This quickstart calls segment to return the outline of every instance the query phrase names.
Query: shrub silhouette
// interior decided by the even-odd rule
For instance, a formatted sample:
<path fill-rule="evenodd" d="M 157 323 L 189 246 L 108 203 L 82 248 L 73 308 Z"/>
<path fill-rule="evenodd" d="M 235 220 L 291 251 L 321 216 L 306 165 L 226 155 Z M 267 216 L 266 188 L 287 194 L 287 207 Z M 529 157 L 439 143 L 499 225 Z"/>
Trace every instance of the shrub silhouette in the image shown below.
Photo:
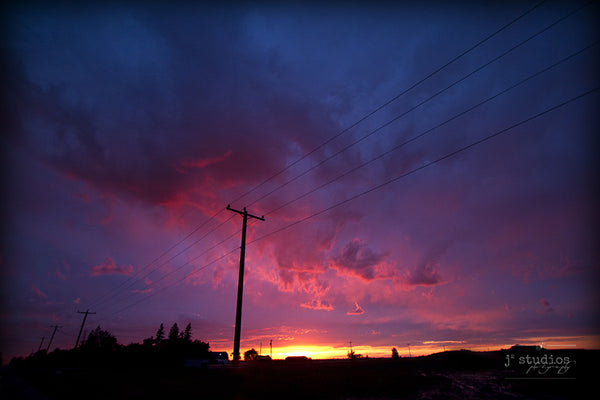
<path fill-rule="evenodd" d="M 253 348 L 244 353 L 244 360 L 247 361 L 255 361 L 258 355 L 257 351 Z"/>

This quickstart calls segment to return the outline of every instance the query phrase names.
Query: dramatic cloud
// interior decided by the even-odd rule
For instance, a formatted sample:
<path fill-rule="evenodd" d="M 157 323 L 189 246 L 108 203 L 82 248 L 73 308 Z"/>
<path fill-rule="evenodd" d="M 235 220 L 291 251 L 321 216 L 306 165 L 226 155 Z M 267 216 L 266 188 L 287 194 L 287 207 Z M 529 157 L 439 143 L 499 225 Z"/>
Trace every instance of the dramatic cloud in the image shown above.
<path fill-rule="evenodd" d="M 366 280 L 372 280 L 377 278 L 376 268 L 382 261 L 385 257 L 374 252 L 364 243 L 357 239 L 354 239 L 346 245 L 340 254 L 333 258 L 334 264 L 334 268 L 338 269 L 340 272 L 360 277 Z"/>
<path fill-rule="evenodd" d="M 100 264 L 90 268 L 90 276 L 108 275 L 113 274 L 127 275 L 131 275 L 133 271 L 133 265 L 117 265 L 110 257 L 106 257 L 104 261 Z"/>
<path fill-rule="evenodd" d="M 412 285 L 435 285 L 440 283 L 439 265 L 435 264 L 428 263 L 420 266 L 413 271 L 409 272 L 407 282 Z"/>
<path fill-rule="evenodd" d="M 65 326 L 65 334 L 56 337 L 56 346 L 71 347 L 81 318 L 73 311 L 90 308 L 112 334 L 135 342 L 151 335 L 160 323 L 186 325 L 191 321 L 198 336 L 216 350 L 231 351 L 243 218 L 226 210 L 226 205 L 266 218 L 248 220 L 245 265 L 243 346 L 256 347 L 272 338 L 290 346 L 325 346 L 345 356 L 345 340 L 388 349 L 409 342 L 424 353 L 449 344 L 501 346 L 542 333 L 548 337 L 592 337 L 598 334 L 598 250 L 597 131 L 598 46 L 589 46 L 598 35 L 597 3 L 580 6 L 564 2 L 545 2 L 537 7 L 518 3 L 413 4 L 373 2 L 366 4 L 181 4 L 94 4 L 89 7 L 12 5 L 3 14 L 3 99 L 3 237 L 0 252 L 2 284 L 2 355 L 26 355 L 52 323 Z"/>

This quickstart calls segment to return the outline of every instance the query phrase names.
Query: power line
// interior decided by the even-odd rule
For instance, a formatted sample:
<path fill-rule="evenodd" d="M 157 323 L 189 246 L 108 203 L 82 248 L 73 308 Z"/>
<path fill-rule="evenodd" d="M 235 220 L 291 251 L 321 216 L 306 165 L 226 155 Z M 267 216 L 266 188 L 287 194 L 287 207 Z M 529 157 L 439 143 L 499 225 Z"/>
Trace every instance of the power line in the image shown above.
<path fill-rule="evenodd" d="M 129 282 L 134 279 L 136 279 L 135 276 L 141 273 L 148 268 L 157 261 L 186 240 L 208 223 L 218 216 L 224 210 L 220 210 L 214 214 L 214 215 L 207 219 L 201 224 L 194 229 L 183 238 L 164 251 L 157 257 L 150 262 L 146 264 L 143 268 L 130 277 L 123 281 L 118 285 L 99 297 L 99 298 L 90 304 L 90 307 L 94 307 L 101 303 L 103 299 L 116 292 L 122 287 Z M 223 224 L 222 222 L 217 228 Z"/>
<path fill-rule="evenodd" d="M 236 202 L 245 197 L 276 177 L 280 175 L 301 161 L 308 157 L 372 116 L 398 99 L 413 89 L 426 81 L 441 71 L 469 53 L 532 12 L 548 0 L 542 0 L 518 16 L 489 35 L 436 69 L 381 105 L 358 120 L 335 135 L 326 140 L 288 165 L 233 200 L 232 203 Z"/>
<path fill-rule="evenodd" d="M 238 230 L 233 233 L 221 241 L 209 248 L 204 251 L 195 257 L 187 261 L 183 264 L 176 268 L 170 271 L 151 284 L 155 286 L 158 283 L 165 279 L 169 276 L 179 271 L 204 255 L 210 251 L 220 246 L 238 234 L 242 230 Z M 134 292 L 129 294 L 130 295 L 120 300 L 122 301 L 138 294 Z M 150 288 L 150 285 L 146 285 L 147 288 Z"/>
<path fill-rule="evenodd" d="M 254 243 L 306 221 L 372 192 L 373 192 L 430 166 L 452 157 L 455 155 L 467 150 L 515 128 L 540 117 L 590 94 L 596 91 L 600 90 L 600 86 L 592 89 L 552 107 L 501 130 L 489 135 L 466 146 L 460 148 L 445 155 L 411 170 L 396 177 L 377 185 L 321 210 L 257 238 L 249 242 L 248 245 Z"/>
<path fill-rule="evenodd" d="M 158 294 L 171 287 L 184 281 L 195 274 L 203 270 L 217 261 L 232 253 L 238 248 L 232 250 L 220 257 L 199 268 L 197 268 L 187 274 L 182 278 L 167 285 L 157 290 L 152 291 L 145 296 L 131 304 L 113 313 L 113 315 L 140 303 Z M 207 249 L 195 257 L 187 261 L 183 264 L 167 273 L 157 280 L 151 283 L 153 286 L 192 263 L 210 251 L 220 246 L 240 233 L 241 229 L 236 231 L 211 247 Z M 138 293 L 130 293 L 127 297 L 120 300 L 123 301 L 137 294 Z"/>
<path fill-rule="evenodd" d="M 240 248 L 236 247 L 217 258 L 204 265 L 201 267 L 195 269 L 183 277 L 157 290 L 150 293 L 145 297 L 126 306 L 113 313 L 113 315 L 117 314 L 125 310 L 143 302 L 168 289 L 184 281 L 190 277 L 200 272 L 209 267 L 209 266 L 231 254 Z M 161 278 L 161 280 L 165 278 L 169 275 L 176 272 L 185 266 L 191 263 L 210 250 L 219 246 L 228 240 L 237 235 L 241 232 L 241 229 L 235 232 L 200 255 L 182 265 L 175 270 L 169 272 L 168 274 Z M 250 225 L 253 221 L 249 221 Z"/>
<path fill-rule="evenodd" d="M 211 265 L 233 253 L 239 249 L 239 246 L 225 253 L 219 257 L 213 260 L 185 276 L 177 281 L 162 288 L 156 291 L 151 293 L 145 297 L 118 310 L 112 314 L 115 315 L 120 313 L 155 296 L 176 285 L 184 281 L 195 274 L 196 274 L 207 268 Z"/>
<path fill-rule="evenodd" d="M 534 78 L 571 59 L 597 45 L 600 41 L 598 40 L 581 49 L 532 74 L 482 101 L 423 132 L 413 137 L 367 161 L 350 169 L 343 173 L 291 200 L 265 213 L 265 215 L 269 215 L 319 190 L 364 167 L 375 161 L 380 159 L 435 130 L 483 105 Z M 390 121 L 375 129 L 375 131 L 379 130 L 384 127 L 389 125 Z"/>
<path fill-rule="evenodd" d="M 476 48 L 480 46 L 524 17 L 542 5 L 547 0 L 542 0 L 515 18 L 472 46 L 461 53 L 446 63 L 381 105 L 352 124 L 316 147 L 258 185 L 234 199 L 233 202 L 237 201 L 254 191 L 264 184 L 278 176 L 290 168 L 328 144 L 348 131 L 372 116 L 376 113 L 441 71 Z M 124 286 L 130 287 L 136 282 L 133 280 L 141 281 L 144 277 L 137 277 L 152 265 L 190 237 L 200 229 L 224 211 L 221 209 L 216 213 L 190 232 L 185 237 L 174 244 L 145 266 L 135 274 L 122 282 L 91 303 L 90 307 L 100 305 L 109 296 L 116 293 Z M 183 252 L 182 251 L 148 273 L 145 277 L 154 272 L 167 262 Z M 193 244 L 187 247 L 184 251 L 188 249 L 199 242 L 202 238 Z M 267 196 L 264 196 L 259 199 L 250 204 L 253 204 Z M 322 163 L 322 162 L 310 169 L 312 170 Z M 275 190 L 277 190 L 290 182 L 288 182 Z M 227 222 L 227 220 L 219 225 L 220 226 Z M 272 191 L 266 195 L 272 194 Z"/>
<path fill-rule="evenodd" d="M 294 165 L 326 145 L 339 136 L 354 127 L 397 99 L 418 85 L 437 73 L 441 70 L 483 43 L 498 33 L 514 23 L 521 18 L 538 7 L 546 1 L 544 0 L 536 5 L 520 16 L 475 45 L 432 73 L 398 95 L 358 121 L 335 136 L 329 139 L 316 148 L 311 151 L 289 165 L 284 169 L 269 178 L 262 183 L 245 193 L 234 201 L 238 200 L 242 198 L 275 177 L 279 175 Z M 148 267 L 170 252 L 177 246 L 182 243 L 203 226 L 224 210 L 221 210 L 206 221 L 199 227 L 194 230 L 181 240 L 165 251 L 158 257 L 141 270 L 135 275 L 139 274 Z M 188 249 L 200 241 L 198 241 L 187 247 L 184 251 Z M 127 281 L 117 287 L 117 289 L 123 286 Z M 173 256 L 170 260 L 182 253 L 182 251 L 175 256 Z M 571 15 L 572 13 L 560 19 L 564 19 Z M 161 291 L 171 286 L 170 285 L 160 290 Z M 151 296 L 154 296 L 158 292 L 154 292 Z M 151 273 L 157 270 L 159 268 L 155 268 Z M 256 239 L 249 243 L 251 243 L 260 239 Z M 559 19 L 555 24 L 561 21 Z M 549 29 L 548 26 L 545 30 Z M 189 262 L 183 265 L 189 264 Z M 165 278 L 165 275 L 161 280 Z M 206 234 L 203 238 L 207 236 Z"/>
<path fill-rule="evenodd" d="M 267 197 L 285 186 L 324 164 L 354 146 L 368 138 L 421 106 L 477 73 L 510 53 L 558 24 L 578 12 L 589 4 L 589 2 L 555 21 L 549 25 L 530 36 L 477 68 L 434 94 L 405 111 L 381 126 L 349 144 L 339 150 L 311 167 L 285 182 L 247 205 L 250 206 Z"/>
<path fill-rule="evenodd" d="M 210 234 L 222 226 L 229 221 L 233 217 L 229 217 L 229 218 L 222 222 L 206 233 L 201 237 L 193 243 L 188 246 L 162 263 L 158 265 L 153 269 L 144 275 L 137 278 L 124 287 L 124 285 L 119 285 L 123 289 L 129 288 L 138 282 L 140 282 L 162 267 L 175 258 L 184 253 L 192 247 L 196 245 Z M 97 306 L 111 300 L 98 301 L 93 305 Z M 208 251 L 214 247 L 214 246 L 207 250 Z M 221 212 L 220 210 L 217 214 Z M 161 281 L 164 277 L 160 279 Z"/>
<path fill-rule="evenodd" d="M 246 243 L 249 245 L 264 239 L 275 234 L 283 231 L 352 201 L 400 180 L 428 167 L 452 157 L 511 130 L 543 116 L 564 106 L 600 90 L 600 86 L 571 98 L 534 115 L 484 137 L 478 140 L 422 165 L 393 178 L 381 183 L 321 210 L 261 236 Z M 112 314 L 117 314 L 146 300 L 160 293 L 171 287 L 184 281 L 193 275 L 207 268 L 211 265 L 239 249 L 239 247 L 237 247 L 213 260 L 175 282 L 174 282 L 151 294 L 117 311 Z"/>
<path fill-rule="evenodd" d="M 312 193 L 369 164 L 412 142 L 430 132 L 448 123 L 486 103 L 509 91 L 566 61 L 578 55 L 599 43 L 597 41 L 577 51 L 534 73 L 492 96 L 491 96 L 471 107 L 459 113 L 439 124 L 386 151 L 378 156 L 347 171 L 327 182 L 280 206 L 267 212 L 266 215 L 270 214 Z M 175 270 L 171 271 L 157 281 L 153 282 L 154 285 L 168 276 L 178 271 L 193 261 L 193 260 L 187 262 Z M 198 258 L 202 255 L 218 246 L 240 232 L 237 231 L 216 245 L 207 250 L 194 259 Z M 386 127 L 389 123 L 382 125 Z M 137 305 L 140 301 L 133 303 Z M 152 296 L 156 295 L 156 292 L 151 295 Z M 132 293 L 129 297 L 136 294 Z M 173 286 L 169 285 L 166 288 Z"/>

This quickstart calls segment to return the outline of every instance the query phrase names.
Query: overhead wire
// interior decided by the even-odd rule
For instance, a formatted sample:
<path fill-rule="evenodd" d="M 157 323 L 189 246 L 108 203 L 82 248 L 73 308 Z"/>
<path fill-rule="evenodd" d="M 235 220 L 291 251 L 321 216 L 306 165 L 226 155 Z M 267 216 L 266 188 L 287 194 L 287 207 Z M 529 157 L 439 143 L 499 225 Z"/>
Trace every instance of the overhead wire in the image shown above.
<path fill-rule="evenodd" d="M 372 116 L 398 99 L 472 51 L 529 14 L 546 2 L 548 0 L 542 0 L 490 34 L 439 67 L 404 90 L 335 135 L 325 141 L 268 178 L 236 198 L 231 203 L 238 201 L 300 162 Z M 147 269 L 178 246 L 225 210 L 221 209 L 214 214 L 180 240 L 171 246 L 133 275 L 92 302 L 89 307 L 94 307 L 100 304 L 109 296 L 113 295 L 120 290 L 127 284 L 133 280 L 141 281 L 141 278 L 137 276 Z M 253 204 L 267 196 L 263 196 L 250 204 Z M 289 183 L 289 182 L 275 189 L 277 190 Z M 154 269 L 150 273 L 155 272 L 160 266 Z M 312 170 L 322 163 L 318 163 Z M 273 194 L 273 190 L 266 195 Z M 221 226 L 228 221 L 220 223 Z M 190 245 L 185 249 L 190 249 Z"/>
<path fill-rule="evenodd" d="M 437 74 L 464 56 L 477 48 L 527 15 L 532 12 L 543 4 L 549 0 L 542 0 L 509 22 L 476 43 L 439 67 L 407 88 L 350 125 L 326 140 L 291 163 L 233 200 L 229 203 L 235 203 L 265 184 L 288 170 L 292 167 L 316 152 L 361 123 L 400 98 L 407 93 Z"/>
<path fill-rule="evenodd" d="M 304 171 L 278 186 L 272 190 L 252 202 L 248 206 L 253 205 L 259 201 L 267 197 L 296 180 L 341 154 L 370 137 L 384 128 L 390 125 L 428 102 L 482 70 L 547 31 L 571 16 L 580 11 L 590 3 L 588 3 L 578 8 L 573 10 L 566 15 L 556 20 L 542 29 L 485 63 L 444 88 L 438 91 L 379 127 L 347 145 Z"/>
<path fill-rule="evenodd" d="M 365 120 L 415 87 L 467 53 L 477 47 L 521 18 L 538 7 L 547 0 L 544 0 L 537 4 L 526 12 L 475 45 L 432 73 L 384 104 L 362 118 L 355 123 L 323 143 L 289 165 L 269 178 L 245 193 L 234 200 L 237 201 L 254 191 L 269 181 L 280 175 L 291 167 L 320 149 L 346 132 Z M 325 209 L 287 225 L 281 228 L 248 242 L 248 244 L 254 243 L 283 230 L 288 229 L 302 222 L 315 217 L 334 208 L 342 205 L 346 203 L 398 180 L 433 164 L 441 161 L 480 143 L 479 141 L 460 149 L 443 157 L 426 164 L 408 172 L 398 177 L 360 193 L 345 200 L 337 203 Z M 182 282 L 192 274 L 199 272 L 230 254 L 238 248 L 228 252 L 181 279 L 171 284 L 151 293 L 147 298 L 152 297 L 162 292 L 177 283 Z M 221 209 L 201 225 L 195 229 L 178 242 L 165 251 L 153 261 L 147 265 L 147 267 L 170 252 L 176 247 L 195 233 L 203 226 L 221 213 L 225 209 Z M 566 104 L 592 92 L 591 91 L 545 111 L 495 134 L 485 138 L 482 141 L 488 140 L 497 135 L 520 125 L 547 113 Z M 544 29 L 518 45 L 516 47 L 520 46 L 534 37 L 549 29 L 553 26 L 581 9 L 578 9 L 563 17 Z M 115 314 L 140 303 L 143 299 L 142 299 L 114 313 Z M 374 159 L 339 176 L 344 176 L 353 171 L 375 160 Z M 451 118 L 454 119 L 480 105 L 481 103 Z M 478 70 L 492 63 L 492 62 L 506 54 L 506 52 L 500 56 L 481 67 Z M 450 121 L 449 120 L 423 133 L 424 134 Z M 395 148 L 375 158 L 378 159 L 396 149 Z M 188 262 L 175 270 L 168 273 L 170 274 L 179 270 L 189 263 Z M 399 118 L 399 117 L 378 128 L 381 129 Z M 554 66 L 553 65 L 537 73 L 537 75 Z M 309 193 L 306 193 L 291 202 L 296 201 L 300 198 L 304 197 Z M 267 196 L 263 196 L 250 204 L 253 204 Z M 322 162 L 309 169 L 311 170 L 322 164 Z M 311 190 L 311 193 L 323 187 L 323 186 Z M 181 252 L 169 259 L 171 260 L 178 255 L 183 254 Z M 269 211 L 269 213 L 277 211 L 280 208 Z M 478 71 L 477 70 L 466 76 L 467 77 Z M 499 93 L 492 97 L 498 97 L 501 93 Z M 491 101 L 491 97 L 483 102 Z M 193 245 L 187 247 L 184 251 L 193 246 Z M 456 81 L 453 85 L 457 84 L 460 81 Z M 198 243 L 201 240 L 197 240 L 194 244 Z M 227 240 L 233 236 L 233 234 L 226 239 Z M 223 226 L 224 222 L 218 226 Z M 509 52 L 515 49 L 514 48 L 508 51 Z M 465 76 L 461 81 L 467 78 Z M 527 80 L 534 76 L 530 76 Z M 123 287 L 122 283 L 119 287 Z M 504 92 L 511 89 L 506 89 Z M 411 141 L 417 139 L 413 138 Z M 161 280 L 166 277 L 165 275 Z M 515 85 L 523 83 L 521 82 Z M 441 91 L 449 89 L 447 88 Z M 440 93 L 439 91 L 436 95 Z M 415 108 L 419 106 L 418 104 Z M 272 193 L 271 191 L 268 195 Z M 287 202 L 284 206 L 288 204 Z"/>
<path fill-rule="evenodd" d="M 107 297 L 113 294 L 119 290 L 131 281 L 137 279 L 136 275 L 143 273 L 148 268 L 182 243 L 219 215 L 224 210 L 220 210 L 214 214 L 214 215 L 207 219 L 201 224 L 195 228 L 190 232 L 182 239 L 177 242 L 164 251 L 158 256 L 148 263 L 143 266 L 140 270 L 133 275 L 124 280 L 119 284 L 103 294 L 94 301 L 89 304 L 88 308 L 92 308 L 99 304 Z M 216 229 L 222 225 L 223 223 L 215 228 Z"/>
<path fill-rule="evenodd" d="M 211 233 L 212 233 L 234 217 L 231 216 L 207 232 L 197 240 L 166 260 L 144 275 L 137 278 L 137 280 L 132 282 L 128 285 L 125 286 L 121 285 L 123 289 L 129 288 L 145 279 L 165 265 L 177 257 L 181 255 L 204 239 Z M 97 306 L 113 299 L 109 299 L 102 301 L 98 301 L 89 307 L 97 307 Z"/>
<path fill-rule="evenodd" d="M 280 210 L 285 207 L 298 201 L 319 190 L 324 188 L 346 176 L 398 150 L 420 138 L 466 114 L 527 82 L 575 57 L 579 55 L 600 43 L 599 39 L 579 50 L 528 76 L 524 78 L 504 89 L 461 112 L 456 114 L 442 122 L 381 153 L 377 156 L 366 161 L 321 184 L 297 197 L 288 201 L 281 205 L 266 212 L 265 215 L 269 215 Z M 377 128 L 377 130 L 389 125 L 389 121 L 383 125 Z"/>
<path fill-rule="evenodd" d="M 147 296 L 116 311 L 112 315 L 119 314 L 128 309 L 144 301 L 146 301 L 150 298 L 186 280 L 191 276 L 198 273 L 231 254 L 239 249 L 239 247 L 236 247 L 218 257 L 187 275 L 180 279 L 156 291 L 151 292 Z"/>
<path fill-rule="evenodd" d="M 453 116 L 394 147 L 363 163 L 312 189 L 298 197 L 266 213 L 268 215 L 305 197 L 373 162 L 393 152 L 460 117 L 512 90 L 538 76 L 579 55 L 600 43 L 599 39 L 592 43 L 566 56 L 546 67 L 533 73 L 504 89 Z M 441 157 L 376 186 L 359 193 L 333 205 L 275 230 L 248 242 L 247 245 L 251 244 L 308 220 L 365 195 L 432 165 L 444 160 L 481 143 L 544 115 L 580 98 L 592 93 L 597 88 L 566 101 L 519 122 Z M 182 282 L 190 276 L 211 265 L 218 260 L 213 260 L 208 264 L 161 289 L 156 293 L 152 293 L 151 297 L 174 285 Z M 222 241 L 224 242 L 240 232 L 239 230 Z M 138 304 L 145 300 L 137 300 L 134 305 Z M 227 255 L 236 250 L 237 248 L 225 254 Z M 222 242 L 210 248 L 218 247 Z M 189 262 L 180 267 L 179 269 L 188 264 Z"/>
<path fill-rule="evenodd" d="M 192 264 L 192 263 L 212 250 L 219 247 L 229 240 L 238 235 L 241 231 L 241 229 L 234 232 L 222 240 L 191 259 L 182 264 L 176 268 L 171 270 L 162 276 L 158 279 L 152 282 L 152 286 L 154 286 L 165 279 L 169 276 L 181 270 L 185 267 Z M 135 292 L 128 294 L 130 295 L 126 297 L 129 298 L 136 294 Z M 151 286 L 146 284 L 146 288 L 141 291 L 145 290 Z M 194 270 L 190 274 L 196 273 Z M 124 298 L 120 300 L 125 300 Z"/>
<path fill-rule="evenodd" d="M 518 122 L 478 140 L 424 164 L 408 171 L 400 175 L 347 198 L 323 209 L 270 232 L 247 242 L 247 245 L 253 244 L 277 233 L 281 232 L 308 220 L 318 216 L 336 208 L 400 180 L 426 168 L 452 157 L 462 152 L 470 149 L 493 138 L 538 118 L 571 103 L 600 90 L 600 86 L 582 93 L 545 110 Z"/>

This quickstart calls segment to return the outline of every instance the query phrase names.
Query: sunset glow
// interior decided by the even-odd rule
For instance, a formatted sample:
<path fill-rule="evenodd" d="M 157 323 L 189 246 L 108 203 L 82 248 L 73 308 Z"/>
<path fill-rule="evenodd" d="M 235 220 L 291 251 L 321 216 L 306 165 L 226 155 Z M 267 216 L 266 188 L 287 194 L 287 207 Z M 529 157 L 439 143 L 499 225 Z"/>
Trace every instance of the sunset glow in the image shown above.
<path fill-rule="evenodd" d="M 572 337 L 551 337 L 537 336 L 535 337 L 526 337 L 512 338 L 508 343 L 470 343 L 455 340 L 437 341 L 425 341 L 421 342 L 392 344 L 385 346 L 360 345 L 355 343 L 351 346 L 349 341 L 345 346 L 313 345 L 309 344 L 303 345 L 278 346 L 274 342 L 271 354 L 268 342 L 261 342 L 256 345 L 245 345 L 244 350 L 253 348 L 262 355 L 268 355 L 275 359 L 284 359 L 289 356 L 305 356 L 312 359 L 346 359 L 351 348 L 358 356 L 373 358 L 390 358 L 392 353 L 392 348 L 396 348 L 400 357 L 417 357 L 445 351 L 463 350 L 478 351 L 492 351 L 510 348 L 516 344 L 532 346 L 541 346 L 548 349 L 600 349 L 600 336 Z M 229 344 L 218 349 L 218 351 L 227 351 L 233 346 Z"/>
<path fill-rule="evenodd" d="M 12 5 L 4 14 L 5 87 L 2 150 L 4 232 L 0 257 L 2 282 L 0 324 L 2 362 L 43 349 L 73 349 L 87 309 L 84 334 L 101 325 L 124 345 L 157 336 L 157 329 L 191 325 L 193 338 L 210 343 L 210 350 L 232 353 L 240 262 L 242 216 L 230 208 L 265 217 L 247 221 L 240 353 L 253 348 L 274 357 L 346 358 L 350 349 L 366 357 L 390 357 L 394 346 L 402 358 L 458 349 L 494 350 L 520 343 L 600 349 L 599 240 L 597 116 L 600 93 L 598 27 L 599 4 L 498 2 L 432 3 L 273 4 L 260 2 L 241 6 L 186 2 L 182 5 L 127 3 L 120 5 L 92 4 L 88 7 Z"/>

